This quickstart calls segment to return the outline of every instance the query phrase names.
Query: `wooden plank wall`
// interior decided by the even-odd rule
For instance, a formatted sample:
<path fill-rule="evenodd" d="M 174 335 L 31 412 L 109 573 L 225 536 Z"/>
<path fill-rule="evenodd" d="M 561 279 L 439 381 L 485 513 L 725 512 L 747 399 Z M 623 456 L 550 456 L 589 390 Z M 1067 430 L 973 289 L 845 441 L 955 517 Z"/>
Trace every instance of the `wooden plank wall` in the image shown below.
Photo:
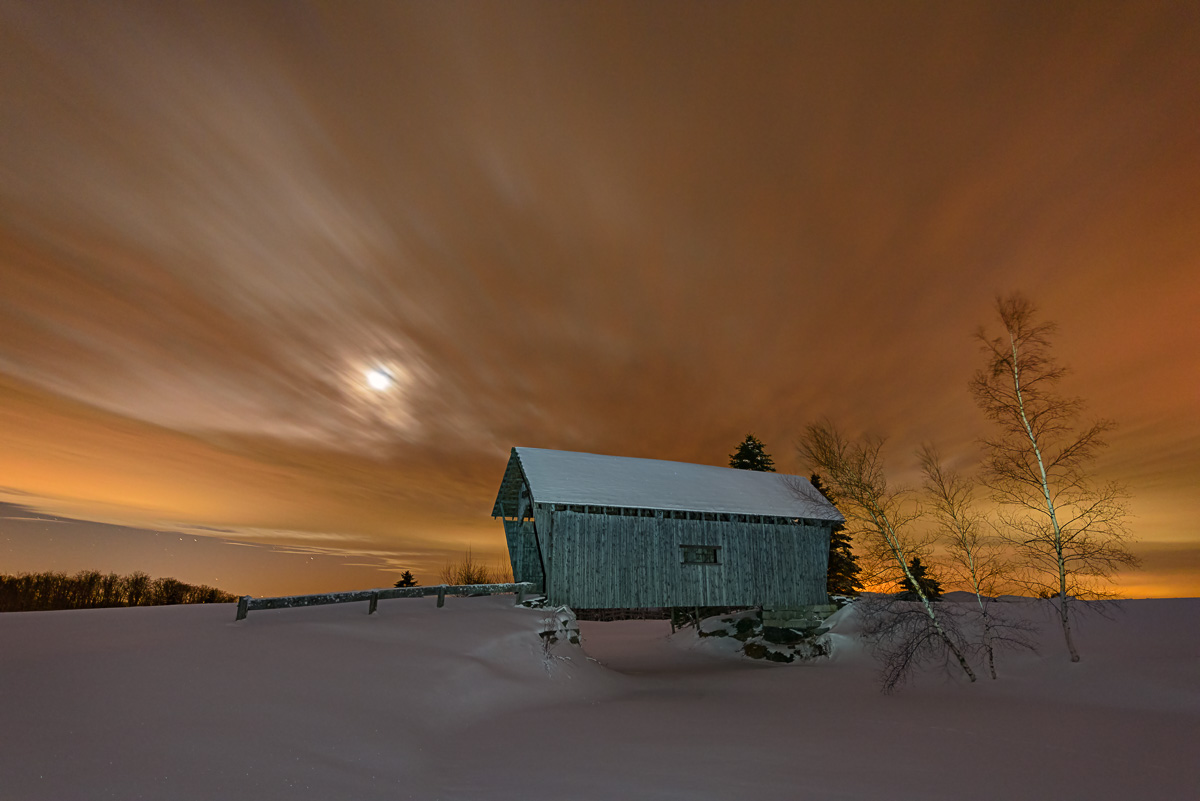
<path fill-rule="evenodd" d="M 534 503 L 534 531 L 540 550 L 541 559 L 547 573 L 553 575 L 553 565 L 554 545 L 550 505 Z M 550 577 L 547 576 L 545 590 L 549 598 L 549 585 Z"/>
<path fill-rule="evenodd" d="M 741 606 L 764 605 L 783 609 L 828 602 L 825 590 L 830 528 L 813 525 L 680 519 L 565 511 L 540 505 L 535 514 L 550 575 L 550 601 L 580 608 L 630 608 L 672 606 Z M 682 564 L 681 545 L 719 546 L 719 565 Z"/>
<path fill-rule="evenodd" d="M 512 519 L 504 519 L 504 525 L 507 544 L 515 582 L 532 582 L 537 592 L 544 592 L 544 576 L 534 528 L 534 520 L 517 521 Z"/>

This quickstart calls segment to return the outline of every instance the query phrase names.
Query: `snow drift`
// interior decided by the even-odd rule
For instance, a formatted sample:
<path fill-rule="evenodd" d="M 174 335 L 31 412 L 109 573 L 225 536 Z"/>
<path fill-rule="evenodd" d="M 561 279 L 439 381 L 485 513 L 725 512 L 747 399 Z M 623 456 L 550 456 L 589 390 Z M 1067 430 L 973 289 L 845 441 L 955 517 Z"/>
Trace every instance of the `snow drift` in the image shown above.
<path fill-rule="evenodd" d="M 0 797 L 6 801 L 94 799 L 738 799 L 752 797 L 842 799 L 1195 799 L 1200 785 L 1200 652 L 1200 599 L 1107 603 L 1111 618 L 1088 616 L 1078 626 L 1082 663 L 1069 664 L 1051 618 L 1035 603 L 1023 604 L 1022 613 L 1042 623 L 1041 652 L 1003 657 L 1000 680 L 969 684 L 937 674 L 924 674 L 897 696 L 880 695 L 872 661 L 855 634 L 855 614 L 844 609 L 833 622 L 831 658 L 785 666 L 742 658 L 718 638 L 698 639 L 692 630 L 670 637 L 666 621 L 582 623 L 583 650 L 564 639 L 547 648 L 539 634 L 547 611 L 514 608 L 510 597 L 451 599 L 439 610 L 433 598 L 382 602 L 374 616 L 361 604 L 257 612 L 235 624 L 233 605 L 0 614 L 0 689 L 3 693 L 4 748 L 0 750 Z"/>

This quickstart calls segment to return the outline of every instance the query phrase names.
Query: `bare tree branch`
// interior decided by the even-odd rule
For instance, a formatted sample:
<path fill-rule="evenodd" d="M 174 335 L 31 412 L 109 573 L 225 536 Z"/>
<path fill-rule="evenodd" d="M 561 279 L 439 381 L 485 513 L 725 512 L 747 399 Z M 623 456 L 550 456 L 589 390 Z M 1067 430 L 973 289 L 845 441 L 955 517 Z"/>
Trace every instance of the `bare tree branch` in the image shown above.
<path fill-rule="evenodd" d="M 1072 662 L 1080 659 L 1071 634 L 1071 607 L 1073 600 L 1106 597 L 1112 593 L 1106 586 L 1120 567 L 1138 564 L 1127 548 L 1127 490 L 1115 483 L 1097 485 L 1088 468 L 1105 444 L 1104 435 L 1114 427 L 1111 421 L 1099 420 L 1081 429 L 1077 421 L 1083 409 L 1083 400 L 1058 394 L 1057 384 L 1068 373 L 1051 356 L 1051 336 L 1057 328 L 1053 323 L 1036 321 L 1036 308 L 1026 297 L 1015 294 L 996 301 L 1002 332 L 993 337 L 981 328 L 976 335 L 986 362 L 969 384 L 978 407 L 999 427 L 999 435 L 983 441 L 987 449 L 984 478 L 994 501 L 1011 508 L 1001 515 L 1006 538 L 1023 557 L 1022 585 L 1045 597 L 1056 596 L 1064 637 Z"/>
<path fill-rule="evenodd" d="M 888 571 L 894 575 L 897 568 L 920 601 L 916 606 L 927 619 L 924 627 L 905 628 L 905 636 L 920 640 L 903 646 L 899 663 L 900 679 L 914 663 L 922 661 L 931 653 L 928 638 L 933 637 L 937 647 L 953 655 L 964 674 L 973 682 L 976 678 L 967 660 L 959 639 L 943 625 L 938 611 L 911 572 L 910 559 L 919 553 L 924 544 L 913 535 L 910 525 L 921 513 L 909 501 L 910 492 L 890 486 L 884 472 L 882 456 L 883 440 L 874 436 L 850 443 L 828 422 L 808 426 L 800 444 L 801 451 L 820 472 L 827 477 L 839 499 L 839 508 L 865 552 L 865 564 L 878 576 Z M 899 678 L 885 679 L 885 691 L 895 687 Z M 893 670 L 889 662 L 885 662 L 885 670 Z M 907 615 L 896 619 L 907 621 Z"/>
<path fill-rule="evenodd" d="M 1011 582 L 1012 566 L 1004 550 L 1002 541 L 987 524 L 985 516 L 975 508 L 974 485 L 966 477 L 945 467 L 937 451 L 932 445 L 925 444 L 919 453 L 924 479 L 925 496 L 932 516 L 938 525 L 950 556 L 957 568 L 957 578 L 970 589 L 975 598 L 974 613 L 980 629 L 979 645 L 986 658 L 991 678 L 996 680 L 995 651 L 1002 647 L 1032 648 L 1027 629 L 1014 623 L 993 609 L 994 598 Z"/>

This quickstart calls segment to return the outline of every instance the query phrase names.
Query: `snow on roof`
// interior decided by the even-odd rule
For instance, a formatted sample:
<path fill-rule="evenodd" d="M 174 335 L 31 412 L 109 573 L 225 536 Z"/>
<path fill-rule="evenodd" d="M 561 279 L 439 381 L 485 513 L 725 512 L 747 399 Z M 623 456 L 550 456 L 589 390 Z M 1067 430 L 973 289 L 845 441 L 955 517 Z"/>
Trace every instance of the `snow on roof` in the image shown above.
<path fill-rule="evenodd" d="M 744 514 L 801 518 L 842 522 L 841 514 L 803 477 L 688 463 L 523 447 L 516 447 L 512 452 L 526 476 L 534 502 Z M 503 486 L 493 514 L 499 514 L 505 492 Z"/>

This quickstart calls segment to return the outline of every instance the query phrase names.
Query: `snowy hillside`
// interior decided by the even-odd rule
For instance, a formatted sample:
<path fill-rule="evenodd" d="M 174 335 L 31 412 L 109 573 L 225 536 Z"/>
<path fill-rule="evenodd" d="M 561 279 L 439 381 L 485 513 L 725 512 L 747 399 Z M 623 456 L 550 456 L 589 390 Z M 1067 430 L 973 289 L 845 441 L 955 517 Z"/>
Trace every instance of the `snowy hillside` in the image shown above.
<path fill-rule="evenodd" d="M 233 605 L 0 614 L 0 678 L 4 739 L 0 755 L 0 800 L 15 801 L 94 799 L 795 799 L 1196 799 L 1200 785 L 1200 599 L 1120 602 L 1111 620 L 1090 616 L 1079 627 L 1080 664 L 1069 664 L 1049 618 L 1028 603 L 1025 613 L 1044 622 L 1041 653 L 1007 657 L 1000 663 L 1001 679 L 970 685 L 938 675 L 924 676 L 896 696 L 880 695 L 872 662 L 854 637 L 854 613 L 839 613 L 833 658 L 811 665 L 774 665 L 734 656 L 720 642 L 670 634 L 666 622 L 583 623 L 584 650 L 560 642 L 548 659 L 536 634 L 543 612 L 513 608 L 511 597 L 452 599 L 440 610 L 433 599 L 385 601 L 371 617 L 360 604 L 259 612 L 235 624 Z"/>

